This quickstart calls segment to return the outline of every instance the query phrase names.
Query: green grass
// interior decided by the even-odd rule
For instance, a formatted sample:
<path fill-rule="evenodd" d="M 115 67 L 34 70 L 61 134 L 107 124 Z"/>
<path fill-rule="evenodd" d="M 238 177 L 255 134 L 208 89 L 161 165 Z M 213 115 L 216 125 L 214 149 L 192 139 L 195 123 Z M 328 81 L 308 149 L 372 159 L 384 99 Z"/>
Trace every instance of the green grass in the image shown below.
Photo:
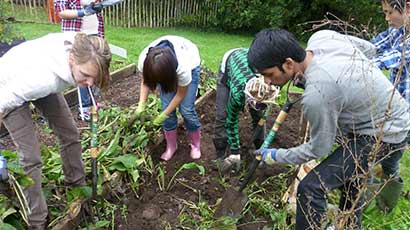
<path fill-rule="evenodd" d="M 19 23 L 15 24 L 17 29 L 18 29 L 27 40 L 32 39 L 40 37 L 45 35 L 49 33 L 59 32 L 62 30 L 61 29 L 60 25 L 54 24 L 43 24 L 23 23 Z"/>
<path fill-rule="evenodd" d="M 363 218 L 363 229 L 386 229 L 390 230 L 397 229 L 410 229 L 410 201 L 402 196 L 401 195 L 399 202 L 397 206 L 391 214 L 385 215 L 381 212 L 378 209 L 373 202 L 369 207 L 364 213 Z M 400 162 L 400 167 L 402 179 L 404 180 L 404 186 L 403 191 L 410 191 L 410 179 L 408 175 L 410 175 L 410 152 L 406 150 Z"/>
<path fill-rule="evenodd" d="M 175 35 L 182 36 L 191 40 L 198 46 L 203 64 L 210 68 L 216 73 L 224 53 L 231 48 L 240 47 L 248 47 L 254 37 L 243 35 L 235 35 L 217 32 L 207 32 L 193 29 L 179 28 L 119 28 L 107 26 L 106 29 L 106 38 L 108 42 L 126 49 L 128 54 L 128 63 L 136 63 L 138 56 L 145 46 L 157 38 L 164 35 Z M 31 39 L 36 38 L 51 32 L 60 32 L 60 25 L 42 24 L 33 24 L 21 23 L 16 25 L 27 39 Z M 122 58 L 116 58 L 113 60 L 118 60 Z"/>

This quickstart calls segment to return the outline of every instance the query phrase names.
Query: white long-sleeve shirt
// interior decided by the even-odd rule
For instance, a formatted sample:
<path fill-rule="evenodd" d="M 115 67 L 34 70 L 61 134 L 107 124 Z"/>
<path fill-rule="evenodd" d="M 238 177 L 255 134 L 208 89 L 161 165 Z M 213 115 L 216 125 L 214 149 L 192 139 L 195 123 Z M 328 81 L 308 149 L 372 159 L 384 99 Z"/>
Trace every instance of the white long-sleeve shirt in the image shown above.
<path fill-rule="evenodd" d="M 27 41 L 9 50 L 4 56 L 0 58 L 0 113 L 2 113 L 7 109 L 15 108 L 26 102 L 42 98 L 51 94 L 63 91 L 67 87 L 76 85 L 68 63 L 70 45 L 65 45 L 65 41 L 70 41 L 73 45 L 76 32 L 67 32 L 65 33 L 53 33 L 34 40 Z"/>

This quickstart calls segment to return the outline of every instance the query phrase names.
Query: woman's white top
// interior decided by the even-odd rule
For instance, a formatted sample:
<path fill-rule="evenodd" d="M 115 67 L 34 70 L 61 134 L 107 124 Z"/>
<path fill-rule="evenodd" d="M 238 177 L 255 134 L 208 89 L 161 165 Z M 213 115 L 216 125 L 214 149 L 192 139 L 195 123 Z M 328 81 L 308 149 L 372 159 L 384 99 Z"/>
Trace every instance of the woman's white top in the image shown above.
<path fill-rule="evenodd" d="M 75 82 L 68 62 L 70 45 L 66 45 L 64 41 L 70 41 L 73 45 L 76 32 L 67 32 L 63 33 L 53 33 L 34 40 L 27 41 L 9 50 L 4 56 L 0 58 L 0 113 L 2 113 L 7 109 L 15 108 L 26 102 L 35 100 L 61 91 L 70 86 L 74 86 Z"/>

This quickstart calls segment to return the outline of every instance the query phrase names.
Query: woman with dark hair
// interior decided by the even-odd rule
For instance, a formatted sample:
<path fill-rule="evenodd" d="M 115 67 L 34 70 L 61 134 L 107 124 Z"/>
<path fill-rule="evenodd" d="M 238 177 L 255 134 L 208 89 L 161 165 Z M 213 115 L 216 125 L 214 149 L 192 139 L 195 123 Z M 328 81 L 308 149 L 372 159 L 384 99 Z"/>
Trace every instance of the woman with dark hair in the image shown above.
<path fill-rule="evenodd" d="M 162 105 L 162 113 L 152 122 L 156 125 L 162 125 L 167 145 L 165 152 L 161 155 L 161 159 L 166 161 L 170 160 L 177 149 L 177 123 L 176 108 L 179 107 L 179 111 L 184 119 L 184 123 L 191 140 L 191 150 L 190 154 L 191 158 L 196 159 L 200 158 L 200 123 L 195 110 L 195 100 L 199 82 L 200 68 L 200 58 L 198 48 L 190 41 L 182 37 L 168 35 L 158 38 L 146 47 L 139 56 L 138 68 L 142 72 L 142 76 L 139 104 L 136 112 L 139 116 L 144 110 L 147 97 L 150 90 L 154 90 L 159 86 Z"/>

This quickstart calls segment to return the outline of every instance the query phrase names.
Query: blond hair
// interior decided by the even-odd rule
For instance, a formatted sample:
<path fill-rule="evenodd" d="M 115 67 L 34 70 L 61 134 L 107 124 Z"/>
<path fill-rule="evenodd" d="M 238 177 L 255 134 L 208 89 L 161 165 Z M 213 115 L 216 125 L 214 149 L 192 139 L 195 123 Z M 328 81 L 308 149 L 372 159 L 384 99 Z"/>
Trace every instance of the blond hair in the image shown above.
<path fill-rule="evenodd" d="M 88 36 L 83 33 L 78 33 L 75 37 L 73 45 L 71 51 L 77 64 L 82 64 L 90 61 L 94 62 L 97 66 L 99 71 L 96 81 L 97 86 L 103 89 L 109 85 L 110 77 L 109 68 L 111 60 L 111 52 L 107 42 L 103 38 L 95 36 Z"/>

